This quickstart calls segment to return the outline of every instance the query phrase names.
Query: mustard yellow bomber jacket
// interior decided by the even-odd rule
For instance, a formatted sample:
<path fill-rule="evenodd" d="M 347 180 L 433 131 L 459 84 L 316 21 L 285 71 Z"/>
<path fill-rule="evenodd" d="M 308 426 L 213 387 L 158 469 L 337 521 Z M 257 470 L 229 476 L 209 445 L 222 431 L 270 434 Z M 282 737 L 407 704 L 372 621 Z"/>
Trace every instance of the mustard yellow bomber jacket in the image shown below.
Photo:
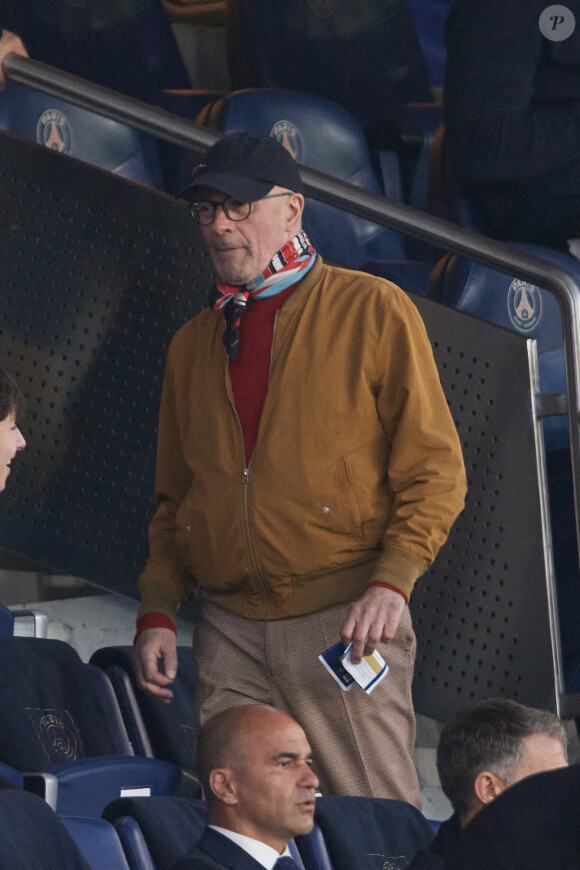
<path fill-rule="evenodd" d="M 414 583 L 435 558 L 465 500 L 465 475 L 459 439 L 442 390 L 423 322 L 406 294 L 390 282 L 363 273 L 331 267 L 318 260 L 278 312 L 272 345 L 270 379 L 255 449 L 246 469 L 241 426 L 234 407 L 226 353 L 222 343 L 223 314 L 205 310 L 181 327 L 169 348 L 160 412 L 156 482 L 158 508 L 150 527 L 150 555 L 139 583 L 142 599 L 140 615 L 157 611 L 173 618 L 180 604 L 200 586 L 206 599 L 250 619 L 272 619 L 299 615 L 357 599 L 371 579 L 386 581 L 409 596 Z"/>

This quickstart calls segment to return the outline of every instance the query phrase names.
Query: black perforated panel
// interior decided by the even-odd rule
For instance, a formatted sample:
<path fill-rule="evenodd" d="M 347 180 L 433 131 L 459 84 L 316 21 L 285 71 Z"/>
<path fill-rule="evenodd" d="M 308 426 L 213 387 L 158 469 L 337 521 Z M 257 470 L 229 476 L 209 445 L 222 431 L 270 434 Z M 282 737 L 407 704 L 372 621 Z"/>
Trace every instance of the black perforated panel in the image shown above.
<path fill-rule="evenodd" d="M 543 550 L 540 502 L 532 419 L 529 368 L 525 338 L 450 310 L 445 312 L 426 300 L 416 299 L 432 339 L 443 385 L 461 438 L 468 477 L 468 494 L 465 507 L 432 569 L 418 582 L 411 605 L 419 644 L 414 688 L 418 711 L 441 720 L 470 701 L 490 696 L 509 696 L 528 704 L 556 708 Z"/>
<path fill-rule="evenodd" d="M 201 307 L 212 275 L 205 249 L 185 205 L 156 192 L 3 134 L 0 139 L 0 280 L 3 286 L 0 319 L 0 355 L 29 397 L 21 425 L 29 444 L 24 455 L 15 459 L 0 513 L 0 544 L 47 565 L 132 595 L 146 555 L 146 531 L 152 511 L 156 428 L 161 383 L 168 342 L 179 326 Z"/>

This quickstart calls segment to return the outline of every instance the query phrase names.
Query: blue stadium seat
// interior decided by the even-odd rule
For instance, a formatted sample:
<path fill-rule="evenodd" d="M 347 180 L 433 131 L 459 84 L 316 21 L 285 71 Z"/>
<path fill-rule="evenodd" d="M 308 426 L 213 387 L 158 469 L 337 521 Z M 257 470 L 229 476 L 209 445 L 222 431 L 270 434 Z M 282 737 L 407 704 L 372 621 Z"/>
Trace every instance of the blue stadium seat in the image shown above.
<path fill-rule="evenodd" d="M 14 614 L 8 608 L 3 605 L 0 605 L 0 637 L 8 637 L 13 635 L 14 623 Z"/>
<path fill-rule="evenodd" d="M 126 853 L 135 864 L 140 860 L 144 863 L 148 855 L 154 870 L 167 870 L 198 843 L 207 822 L 207 808 L 204 801 L 175 797 L 168 798 L 155 797 L 151 798 L 122 798 L 114 801 L 103 811 L 103 818 L 110 822 L 115 826 Z M 144 870 L 149 870 L 145 863 Z"/>
<path fill-rule="evenodd" d="M 129 789 L 145 789 L 147 794 L 172 794 L 177 792 L 181 781 L 181 771 L 175 765 L 155 759 L 134 757 L 111 686 L 103 672 L 92 666 L 83 664 L 74 649 L 61 641 L 37 638 L 12 637 L 0 639 L 0 659 L 3 663 L 3 690 L 0 694 L 0 761 L 26 774 L 26 786 L 44 796 L 56 811 L 64 815 L 100 816 L 103 807 Z"/>
<path fill-rule="evenodd" d="M 386 180 L 386 189 L 381 186 L 373 168 L 364 136 L 358 123 L 341 106 L 328 100 L 291 91 L 268 89 L 254 89 L 235 92 L 208 106 L 198 118 L 199 122 L 225 133 L 246 132 L 272 136 L 285 145 L 298 162 L 375 193 L 382 193 L 390 199 L 399 200 L 401 196 L 400 174 L 396 158 L 391 161 L 391 174 Z M 405 255 L 401 239 L 398 233 L 309 198 L 304 215 L 304 227 L 321 255 L 333 262 L 356 268 L 368 260 L 388 259 L 405 260 Z"/>
<path fill-rule="evenodd" d="M 130 870 L 122 845 L 113 826 L 103 819 L 60 816 L 60 820 L 74 841 L 92 870 Z"/>
<path fill-rule="evenodd" d="M 156 797 L 152 798 L 122 798 L 114 801 L 103 811 L 103 818 L 114 824 L 131 866 L 141 870 L 170 870 L 172 865 L 198 844 L 207 822 L 207 807 L 203 800 L 174 797 Z M 328 863 L 306 863 L 295 842 L 290 841 L 289 848 L 300 870 L 334 870 Z M 313 858 L 320 854 L 316 847 L 309 851 Z"/>
<path fill-rule="evenodd" d="M 402 801 L 365 797 L 328 796 L 317 798 L 315 818 L 321 830 L 334 870 L 372 870 L 376 868 L 391 867 L 395 870 L 403 870 L 419 850 L 428 848 L 434 836 L 429 823 L 415 807 Z"/>
<path fill-rule="evenodd" d="M 446 305 L 495 323 L 537 341 L 540 386 L 541 392 L 565 392 L 566 385 L 561 314 L 558 302 L 552 293 L 535 287 L 513 275 L 507 275 L 455 255 L 447 255 L 439 263 L 433 273 L 429 291 L 430 297 Z M 569 437 L 567 416 L 545 418 L 544 431 L 547 450 L 561 450 L 569 445 Z M 570 255 L 532 245 L 518 244 L 515 247 L 555 263 L 569 271 L 580 280 L 580 262 Z"/>
<path fill-rule="evenodd" d="M 195 748 L 196 726 L 194 705 L 197 675 L 191 647 L 178 647 L 178 675 L 172 686 L 174 697 L 168 705 L 137 687 L 132 666 L 131 653 L 132 648 L 127 646 L 102 647 L 91 656 L 90 663 L 102 669 L 107 675 L 114 689 L 128 734 L 135 754 L 163 759 L 179 766 L 190 778 L 193 791 L 200 792 L 199 784 L 195 775 Z"/>
<path fill-rule="evenodd" d="M 82 870 L 92 870 L 63 824 L 46 802 L 37 796 L 26 791 L 0 790 L 0 870 Z"/>
<path fill-rule="evenodd" d="M 164 183 L 154 140 L 126 126 L 15 82 L 8 82 L 0 94 L 0 129 L 4 130 L 127 178 L 157 188 L 163 188 Z"/>
<path fill-rule="evenodd" d="M 364 126 L 397 116 L 400 106 L 410 102 L 427 102 L 431 100 L 429 80 L 423 56 L 406 2 L 394 4 L 389 0 L 335 0 L 323 3 L 306 0 L 228 0 L 228 55 L 231 85 L 234 89 L 262 87 L 285 88 L 326 98 L 341 104 Z"/>
<path fill-rule="evenodd" d="M 132 870 L 160 870 L 154 863 L 151 853 L 144 835 L 136 819 L 129 815 L 125 815 L 117 819 L 114 824 L 115 830 L 120 841 L 125 855 L 130 864 Z"/>

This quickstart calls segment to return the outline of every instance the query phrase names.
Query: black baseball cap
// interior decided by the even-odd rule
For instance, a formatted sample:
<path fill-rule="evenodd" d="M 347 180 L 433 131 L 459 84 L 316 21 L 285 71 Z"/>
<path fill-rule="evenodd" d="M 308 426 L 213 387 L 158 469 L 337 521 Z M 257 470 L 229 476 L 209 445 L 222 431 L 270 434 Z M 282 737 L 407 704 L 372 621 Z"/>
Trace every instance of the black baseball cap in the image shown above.
<path fill-rule="evenodd" d="M 276 140 L 268 136 L 257 136 L 244 133 L 225 135 L 208 149 L 201 162 L 194 170 L 190 181 L 186 187 L 176 195 L 180 197 L 195 190 L 199 186 L 213 187 L 244 202 L 253 202 L 264 197 L 275 185 L 300 193 L 304 192 L 298 165 L 288 150 Z"/>

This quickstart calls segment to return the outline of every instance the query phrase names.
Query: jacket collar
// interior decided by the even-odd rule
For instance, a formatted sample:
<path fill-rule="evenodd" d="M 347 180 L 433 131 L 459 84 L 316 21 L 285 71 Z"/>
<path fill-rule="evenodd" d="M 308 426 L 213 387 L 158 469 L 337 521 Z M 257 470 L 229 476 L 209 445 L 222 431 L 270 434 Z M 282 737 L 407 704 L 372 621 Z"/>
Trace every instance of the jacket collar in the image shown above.
<path fill-rule="evenodd" d="M 263 866 L 258 862 L 248 853 L 231 840 L 209 827 L 205 829 L 199 844 L 199 849 L 209 855 L 212 859 L 228 868 L 232 870 L 264 870 Z"/>

